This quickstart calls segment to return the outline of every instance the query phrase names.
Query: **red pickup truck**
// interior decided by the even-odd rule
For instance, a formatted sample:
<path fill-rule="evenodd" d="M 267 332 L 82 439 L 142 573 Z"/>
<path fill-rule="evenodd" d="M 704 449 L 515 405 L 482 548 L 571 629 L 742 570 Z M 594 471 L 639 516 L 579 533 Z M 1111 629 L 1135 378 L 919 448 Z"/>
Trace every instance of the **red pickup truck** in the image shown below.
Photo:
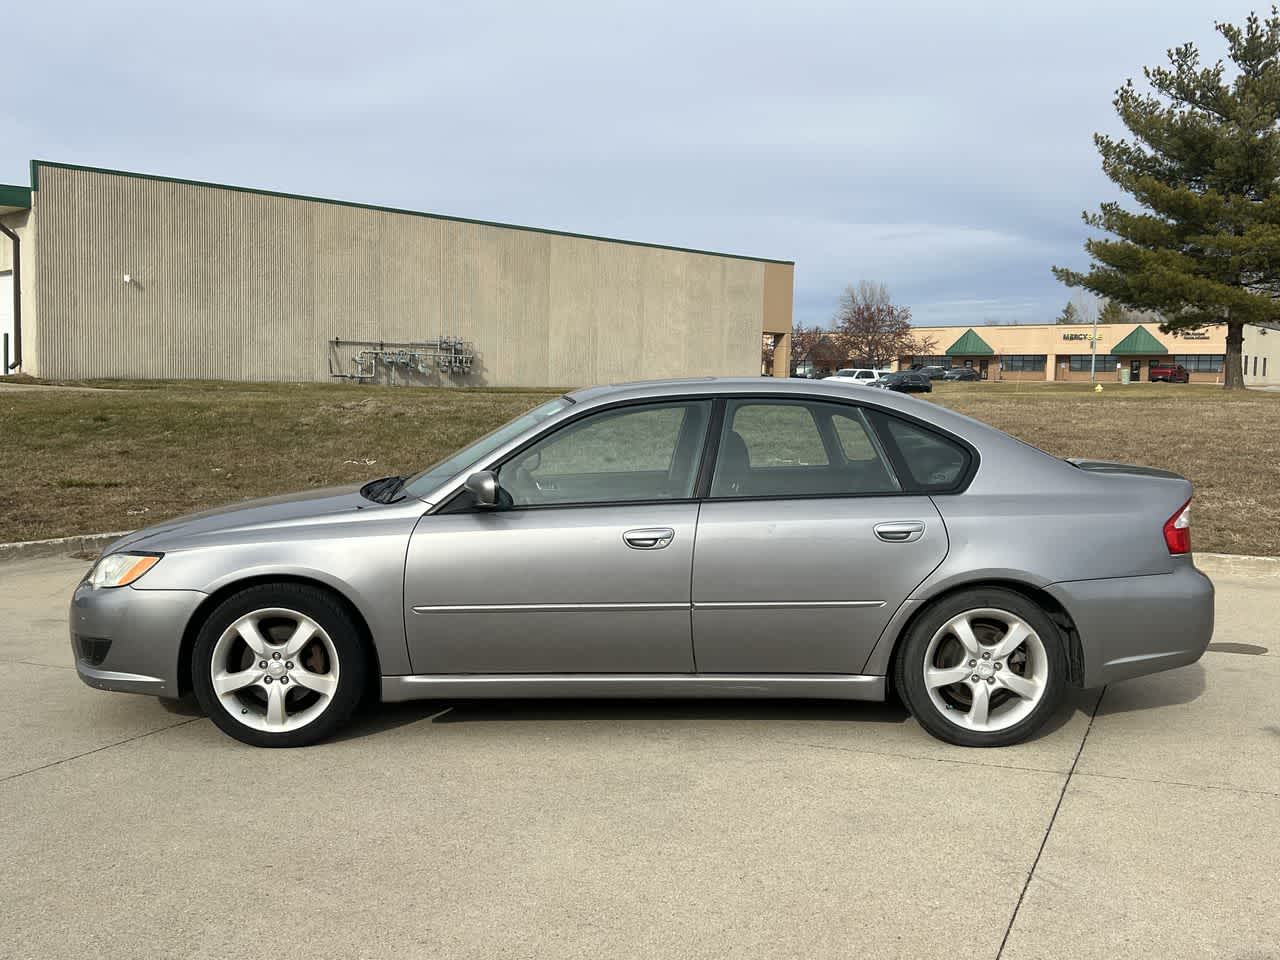
<path fill-rule="evenodd" d="M 1189 373 L 1185 367 L 1176 363 L 1152 363 L 1149 369 L 1149 382 L 1189 383 Z"/>

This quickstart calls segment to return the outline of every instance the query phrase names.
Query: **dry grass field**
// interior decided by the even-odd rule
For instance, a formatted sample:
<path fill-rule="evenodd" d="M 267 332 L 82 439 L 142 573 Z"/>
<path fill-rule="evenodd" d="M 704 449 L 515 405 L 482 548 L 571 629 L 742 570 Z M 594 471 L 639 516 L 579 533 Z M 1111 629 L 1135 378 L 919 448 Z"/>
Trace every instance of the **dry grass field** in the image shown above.
<path fill-rule="evenodd" d="M 1213 385 L 1105 384 L 1101 394 L 1086 384 L 953 383 L 938 388 L 931 396 L 937 402 L 988 423 L 1053 454 L 1128 462 L 1166 468 L 1187 476 L 1196 488 L 1192 542 L 1197 551 L 1280 556 L 1280 393 L 1253 391 L 1227 393 Z"/>
<path fill-rule="evenodd" d="M 304 488 L 349 483 L 417 470 L 555 393 L 543 391 L 418 389 L 327 384 L 237 384 L 214 382 L 105 382 L 76 385 L 101 389 L 15 389 L 0 382 L 0 542 L 133 528 L 221 503 Z M 1170 468 L 1188 476 L 1197 487 L 1194 541 L 1197 550 L 1280 556 L 1280 393 L 1227 394 L 1212 386 L 1106 384 L 1098 395 L 1085 384 L 952 383 L 940 385 L 930 399 L 992 424 L 1056 455 L 1119 460 Z"/>

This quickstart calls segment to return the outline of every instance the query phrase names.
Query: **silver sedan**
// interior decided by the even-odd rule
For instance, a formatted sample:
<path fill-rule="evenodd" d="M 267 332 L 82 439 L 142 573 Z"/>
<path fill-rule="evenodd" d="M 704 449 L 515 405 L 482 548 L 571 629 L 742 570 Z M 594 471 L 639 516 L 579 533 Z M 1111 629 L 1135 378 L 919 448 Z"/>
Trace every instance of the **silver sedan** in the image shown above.
<path fill-rule="evenodd" d="M 1058 706 L 1068 685 L 1091 687 L 1194 662 L 1213 634 L 1213 586 L 1192 562 L 1189 525 L 1190 483 L 1175 474 L 1136 466 L 1058 459 L 974 420 L 890 391 L 851 392 L 840 384 L 764 379 L 704 379 L 590 388 L 546 403 L 415 476 L 257 501 L 182 518 L 131 534 L 111 546 L 75 591 L 69 616 L 78 675 L 95 688 L 177 697 L 193 691 L 210 718 L 230 736 L 257 746 L 303 746 L 333 734 L 364 698 L 539 697 L 799 697 L 880 700 L 894 689 L 928 733 L 961 746 L 1005 746 L 1033 735 Z"/>

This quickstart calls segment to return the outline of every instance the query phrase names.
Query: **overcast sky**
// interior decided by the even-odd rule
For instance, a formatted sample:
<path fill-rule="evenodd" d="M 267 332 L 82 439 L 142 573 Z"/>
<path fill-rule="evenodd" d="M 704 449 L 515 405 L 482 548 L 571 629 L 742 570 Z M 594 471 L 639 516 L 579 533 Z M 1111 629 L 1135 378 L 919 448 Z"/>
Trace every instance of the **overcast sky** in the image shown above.
<path fill-rule="evenodd" d="M 1095 129 L 1115 130 L 1114 89 L 1177 43 L 1194 40 L 1212 60 L 1222 52 L 1212 19 L 1242 20 L 1248 9 L 1205 0 L 814 3 L 795 0 L 714 4 L 647 2 L 505 3 L 162 2 L 16 3 L 5 13 L 5 95 L 0 98 L 0 182 L 27 183 L 30 157 L 213 181 L 655 242 L 796 260 L 796 320 L 826 323 L 843 286 L 858 279 L 883 280 L 921 323 L 1038 322 L 1050 321 L 1068 297 L 1048 267 L 1083 264 L 1081 210 L 1111 195 L 1090 140 Z"/>

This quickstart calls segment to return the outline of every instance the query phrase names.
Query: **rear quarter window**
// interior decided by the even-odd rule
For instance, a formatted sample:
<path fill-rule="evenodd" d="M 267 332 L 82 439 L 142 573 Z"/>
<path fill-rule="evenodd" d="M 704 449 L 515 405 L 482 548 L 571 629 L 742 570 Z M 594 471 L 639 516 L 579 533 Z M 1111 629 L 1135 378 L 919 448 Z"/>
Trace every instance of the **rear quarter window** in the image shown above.
<path fill-rule="evenodd" d="M 876 425 L 899 468 L 914 489 L 925 493 L 948 492 L 960 486 L 968 476 L 973 458 L 969 450 L 959 442 L 927 428 L 891 415 L 880 413 L 875 416 Z"/>

